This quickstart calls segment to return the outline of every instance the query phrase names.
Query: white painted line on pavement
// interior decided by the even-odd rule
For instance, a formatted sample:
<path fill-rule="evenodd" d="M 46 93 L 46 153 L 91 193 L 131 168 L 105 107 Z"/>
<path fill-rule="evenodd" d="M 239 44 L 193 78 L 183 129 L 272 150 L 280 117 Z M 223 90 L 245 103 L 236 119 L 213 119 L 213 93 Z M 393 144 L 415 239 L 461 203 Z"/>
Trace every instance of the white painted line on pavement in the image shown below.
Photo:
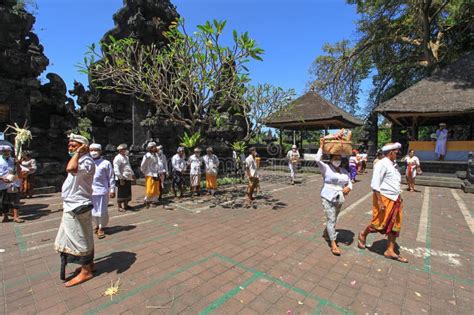
<path fill-rule="evenodd" d="M 430 187 L 425 187 L 425 189 L 423 197 L 423 201 L 421 211 L 416 241 L 423 243 L 427 243 L 426 242 L 428 227 L 428 214 L 430 202 Z"/>
<path fill-rule="evenodd" d="M 54 228 L 49 229 L 36 232 L 32 233 L 25 234 L 21 235 L 24 237 L 28 237 L 44 233 L 52 232 L 53 231 L 58 230 L 58 227 Z"/>
<path fill-rule="evenodd" d="M 338 217 L 339 218 L 340 218 L 357 208 L 358 206 L 366 200 L 373 195 L 373 192 L 370 192 L 364 196 L 360 199 L 346 208 L 342 210 Z"/>
<path fill-rule="evenodd" d="M 461 211 L 472 234 L 474 234 L 474 220 L 467 208 L 466 204 L 464 202 L 458 194 L 455 189 L 451 189 L 451 192 L 457 203 Z"/>

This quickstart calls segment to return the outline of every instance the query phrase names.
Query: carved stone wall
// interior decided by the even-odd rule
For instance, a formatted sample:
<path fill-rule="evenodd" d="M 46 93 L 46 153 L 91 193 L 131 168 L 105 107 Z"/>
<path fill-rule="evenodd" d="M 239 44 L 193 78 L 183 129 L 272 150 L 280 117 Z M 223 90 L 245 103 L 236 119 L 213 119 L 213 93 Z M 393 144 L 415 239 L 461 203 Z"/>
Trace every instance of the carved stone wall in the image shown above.
<path fill-rule="evenodd" d="M 43 48 L 36 34 L 31 31 L 35 21 L 35 17 L 22 9 L 14 9 L 16 0 L 0 0 L 0 129 L 4 130 L 7 124 L 17 123 L 21 125 L 27 123 L 30 127 L 34 138 L 27 149 L 33 150 L 39 165 L 38 176 L 36 176 L 37 186 L 53 186 L 60 187 L 65 177 L 65 164 L 68 158 L 67 153 L 65 131 L 72 129 L 76 124 L 73 99 L 67 99 L 65 82 L 56 74 L 52 73 L 47 74 L 48 83 L 42 84 L 37 77 L 45 70 L 49 63 L 48 59 L 43 53 Z M 10 136 L 7 140 L 14 141 Z"/>

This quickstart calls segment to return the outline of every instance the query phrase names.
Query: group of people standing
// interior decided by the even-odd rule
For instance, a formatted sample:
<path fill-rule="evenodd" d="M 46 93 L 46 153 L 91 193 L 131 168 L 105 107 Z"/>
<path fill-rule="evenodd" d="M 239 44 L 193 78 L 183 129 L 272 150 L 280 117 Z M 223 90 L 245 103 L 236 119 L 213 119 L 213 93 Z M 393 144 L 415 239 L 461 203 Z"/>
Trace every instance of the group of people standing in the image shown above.
<path fill-rule="evenodd" d="M 87 281 L 93 277 L 94 265 L 94 233 L 100 239 L 105 237 L 104 229 L 107 225 L 109 218 L 107 209 L 110 199 L 117 197 L 118 209 L 123 211 L 129 208 L 128 204 L 131 199 L 131 185 L 135 178 L 128 156 L 127 146 L 123 144 L 117 147 L 118 153 L 112 163 L 103 158 L 101 145 L 94 143 L 89 145 L 89 141 L 81 135 L 69 134 L 68 149 L 70 157 L 66 167 L 67 177 L 62 187 L 63 213 L 60 226 L 55 241 L 55 250 L 60 253 L 61 261 L 60 279 L 66 280 L 66 265 L 71 262 L 80 264 L 73 276 L 65 285 L 69 287 Z M 186 162 L 184 150 L 181 146 L 171 160 L 173 176 L 172 186 L 175 196 L 178 189 L 182 198 L 184 186 L 184 173 L 189 165 L 191 192 L 199 195 L 201 180 L 201 164 L 205 165 L 206 183 L 208 194 L 214 194 L 217 189 L 217 175 L 219 164 L 219 159 L 213 152 L 212 148 L 207 148 L 205 156 L 201 157 L 199 148 L 194 149 L 194 153 Z M 161 147 L 151 141 L 147 146 L 147 152 L 143 158 L 140 169 L 145 174 L 145 206 L 161 200 L 165 178 L 169 174 L 166 157 L 161 151 Z M 253 202 L 253 195 L 259 184 L 258 166 L 256 160 L 256 148 L 250 148 L 249 155 L 245 160 L 246 172 L 249 182 L 246 197 L 248 203 Z M 9 167 L 7 163 L 0 162 L 0 175 Z"/>

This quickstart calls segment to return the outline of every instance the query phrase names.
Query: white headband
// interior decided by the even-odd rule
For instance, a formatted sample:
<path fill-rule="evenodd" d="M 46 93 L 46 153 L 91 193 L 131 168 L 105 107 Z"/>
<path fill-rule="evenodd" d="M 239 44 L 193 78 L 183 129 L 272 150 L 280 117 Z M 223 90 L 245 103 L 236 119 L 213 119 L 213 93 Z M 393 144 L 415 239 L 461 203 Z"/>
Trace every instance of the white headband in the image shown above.
<path fill-rule="evenodd" d="M 95 149 L 101 151 L 102 151 L 102 147 L 101 144 L 94 143 L 90 145 L 89 148 L 91 149 Z"/>
<path fill-rule="evenodd" d="M 147 149 L 149 149 L 153 147 L 156 147 L 156 143 L 154 142 L 149 142 L 147 146 Z"/>
<path fill-rule="evenodd" d="M 382 151 L 385 152 L 391 151 L 392 150 L 401 149 L 401 147 L 402 147 L 400 143 L 396 142 L 397 143 L 392 143 L 386 144 L 386 145 L 382 147 Z"/>
<path fill-rule="evenodd" d="M 83 144 L 88 145 L 89 143 L 89 141 L 84 137 L 83 136 L 71 133 L 69 136 L 69 140 L 72 141 L 74 141 Z"/>

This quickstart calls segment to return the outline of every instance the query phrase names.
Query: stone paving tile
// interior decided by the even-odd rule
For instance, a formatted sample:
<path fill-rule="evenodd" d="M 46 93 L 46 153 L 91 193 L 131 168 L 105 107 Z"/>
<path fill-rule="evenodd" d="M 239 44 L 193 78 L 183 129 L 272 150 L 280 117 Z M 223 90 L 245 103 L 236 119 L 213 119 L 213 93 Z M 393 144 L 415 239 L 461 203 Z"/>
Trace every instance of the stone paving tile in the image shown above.
<path fill-rule="evenodd" d="M 67 290 L 58 278 L 59 258 L 51 247 L 61 218 L 61 201 L 58 194 L 26 200 L 23 208 L 26 224 L 5 224 L 0 231 L 4 253 L 0 253 L 1 282 L 0 313 L 89 314 L 101 313 L 118 314 L 194 314 L 198 313 L 227 314 L 309 314 L 313 313 L 336 314 L 347 312 L 389 314 L 455 313 L 468 314 L 473 306 L 474 286 L 473 267 L 474 239 L 454 198 L 449 189 L 430 187 L 426 242 L 417 241 L 421 210 L 427 188 L 419 187 L 420 193 L 403 193 L 405 202 L 404 221 L 399 243 L 401 253 L 411 260 L 407 265 L 384 259 L 382 254 L 386 243 L 381 235 L 371 235 L 368 250 L 362 251 L 356 248 L 357 233 L 370 221 L 371 198 L 368 185 L 370 174 L 362 175 L 349 196 L 337 224 L 343 254 L 340 258 L 331 255 L 327 245 L 321 237 L 324 220 L 319 194 L 321 179 L 319 175 L 302 174 L 302 183 L 291 187 L 285 174 L 267 172 L 262 181 L 262 192 L 255 209 L 242 208 L 238 200 L 217 207 L 210 199 L 186 199 L 177 206 L 169 204 L 170 209 L 141 207 L 143 187 L 133 187 L 135 211 L 122 213 L 110 206 L 112 229 L 105 239 L 95 241 L 97 270 L 95 279 Z M 120 293 L 112 300 L 102 295 L 111 282 L 120 279 Z M 467 206 L 474 205 L 474 196 L 458 192 Z M 230 192 L 238 186 L 225 188 Z"/>

